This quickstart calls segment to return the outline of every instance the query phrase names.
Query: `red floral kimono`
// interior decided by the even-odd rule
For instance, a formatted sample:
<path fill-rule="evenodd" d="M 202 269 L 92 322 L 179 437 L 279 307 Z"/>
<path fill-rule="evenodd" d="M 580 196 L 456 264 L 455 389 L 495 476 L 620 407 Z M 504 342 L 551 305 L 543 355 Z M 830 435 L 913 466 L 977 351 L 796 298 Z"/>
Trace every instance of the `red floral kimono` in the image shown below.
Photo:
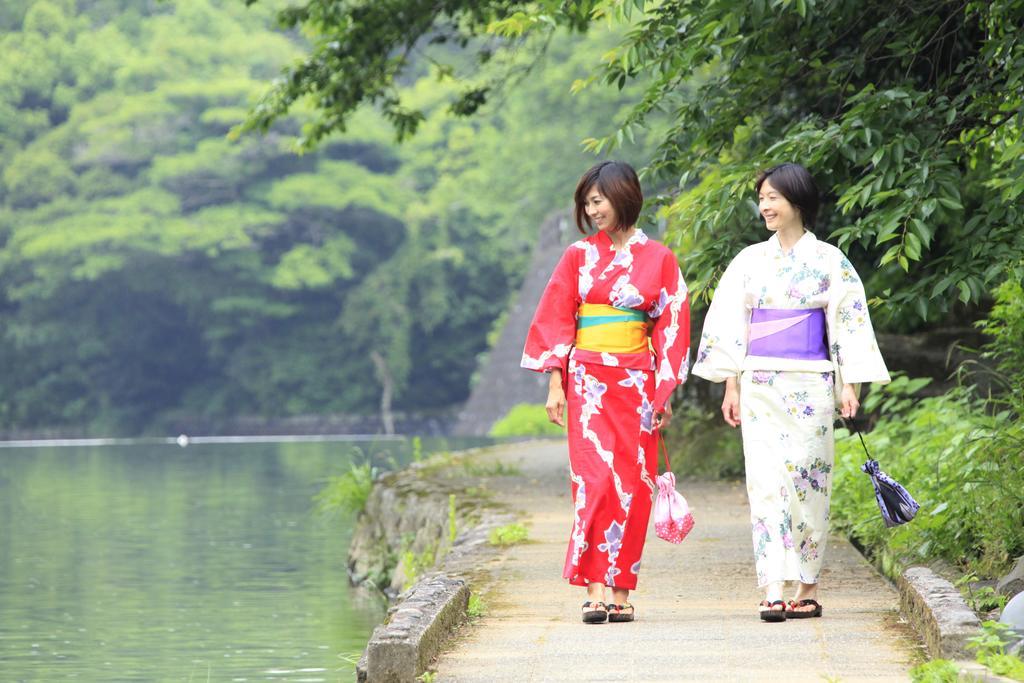
<path fill-rule="evenodd" d="M 575 516 L 563 574 L 574 585 L 585 585 L 593 581 L 624 589 L 635 589 L 650 514 L 657 467 L 657 433 L 653 428 L 653 415 L 664 407 L 675 387 L 686 379 L 689 344 L 689 311 L 687 291 L 674 253 L 637 229 L 623 249 L 615 250 L 609 237 L 603 231 L 572 244 L 561 258 L 543 294 L 528 333 L 521 366 L 538 372 L 561 368 L 567 395 L 570 474 Z"/>

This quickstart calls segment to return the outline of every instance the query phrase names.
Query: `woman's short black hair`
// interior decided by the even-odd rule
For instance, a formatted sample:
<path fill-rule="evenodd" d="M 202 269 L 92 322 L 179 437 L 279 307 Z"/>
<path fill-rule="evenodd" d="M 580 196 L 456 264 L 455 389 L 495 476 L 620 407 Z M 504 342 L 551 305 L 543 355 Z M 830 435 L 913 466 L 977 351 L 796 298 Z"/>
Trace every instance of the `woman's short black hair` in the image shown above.
<path fill-rule="evenodd" d="M 575 192 L 575 222 L 581 233 L 586 234 L 588 228 L 593 228 L 593 224 L 586 212 L 586 196 L 595 185 L 597 190 L 612 203 L 617 219 L 616 230 L 624 230 L 636 224 L 643 205 L 643 195 L 638 177 L 634 169 L 628 163 L 616 161 L 605 161 L 595 165 L 582 175 Z"/>
<path fill-rule="evenodd" d="M 791 204 L 799 210 L 805 228 L 813 229 L 816 221 L 820 203 L 818 187 L 809 171 L 801 165 L 794 163 L 784 163 L 760 172 L 755 180 L 755 191 L 759 193 L 763 183 L 770 178 L 770 185 L 779 192 Z"/>

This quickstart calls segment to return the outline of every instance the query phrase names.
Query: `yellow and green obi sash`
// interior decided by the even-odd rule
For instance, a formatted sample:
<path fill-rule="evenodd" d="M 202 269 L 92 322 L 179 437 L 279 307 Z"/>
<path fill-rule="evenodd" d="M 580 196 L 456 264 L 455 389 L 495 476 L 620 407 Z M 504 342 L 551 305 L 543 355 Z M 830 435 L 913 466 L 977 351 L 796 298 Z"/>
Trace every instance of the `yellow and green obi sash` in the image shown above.
<path fill-rule="evenodd" d="M 649 334 L 650 320 L 644 311 L 604 304 L 592 304 L 584 303 L 579 306 L 577 320 L 576 347 L 583 350 L 621 354 L 643 353 L 649 350 Z"/>

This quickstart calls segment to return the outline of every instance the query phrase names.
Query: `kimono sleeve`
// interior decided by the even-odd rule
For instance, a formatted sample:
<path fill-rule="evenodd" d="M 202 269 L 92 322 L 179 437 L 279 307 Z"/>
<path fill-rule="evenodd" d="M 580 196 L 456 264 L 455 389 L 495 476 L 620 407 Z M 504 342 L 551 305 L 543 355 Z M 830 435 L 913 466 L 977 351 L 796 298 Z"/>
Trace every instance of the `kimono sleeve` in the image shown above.
<path fill-rule="evenodd" d="M 662 263 L 662 286 L 658 300 L 648 312 L 654 323 L 651 332 L 652 347 L 655 355 L 656 381 L 654 408 L 655 412 L 663 410 L 676 386 L 686 381 L 688 371 L 690 328 L 690 318 L 688 292 L 675 255 L 666 248 Z"/>
<path fill-rule="evenodd" d="M 697 359 L 693 369 L 694 374 L 713 382 L 722 382 L 731 377 L 740 376 L 746 354 L 749 320 L 749 311 L 745 304 L 743 255 L 742 251 L 729 265 L 719 282 L 705 317 Z"/>
<path fill-rule="evenodd" d="M 865 293 L 862 282 L 850 262 L 842 253 L 837 251 L 826 314 L 830 352 L 837 374 L 836 382 L 837 392 L 843 383 L 856 384 L 867 382 L 889 383 L 890 377 L 878 348 L 869 315 Z"/>
<path fill-rule="evenodd" d="M 568 355 L 575 341 L 578 298 L 576 255 L 580 250 L 571 246 L 563 255 L 555 269 L 542 295 L 529 328 L 520 365 L 524 368 L 540 372 L 547 372 L 560 367 L 565 378 Z"/>

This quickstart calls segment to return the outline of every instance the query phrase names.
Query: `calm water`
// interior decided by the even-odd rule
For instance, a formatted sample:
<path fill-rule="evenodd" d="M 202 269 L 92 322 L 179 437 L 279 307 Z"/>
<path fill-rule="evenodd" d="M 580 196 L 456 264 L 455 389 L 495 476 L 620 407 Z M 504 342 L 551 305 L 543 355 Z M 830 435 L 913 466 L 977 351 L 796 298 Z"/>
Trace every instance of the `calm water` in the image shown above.
<path fill-rule="evenodd" d="M 0 449 L 0 680 L 146 680 L 239 681 L 245 680 L 350 681 L 354 662 L 384 611 L 380 602 L 348 587 L 345 562 L 351 519 L 323 519 L 314 512 L 312 498 L 330 476 L 342 473 L 359 454 L 351 442 L 229 445 Z M 384 467 L 408 460 L 409 441 L 360 446 Z"/>

